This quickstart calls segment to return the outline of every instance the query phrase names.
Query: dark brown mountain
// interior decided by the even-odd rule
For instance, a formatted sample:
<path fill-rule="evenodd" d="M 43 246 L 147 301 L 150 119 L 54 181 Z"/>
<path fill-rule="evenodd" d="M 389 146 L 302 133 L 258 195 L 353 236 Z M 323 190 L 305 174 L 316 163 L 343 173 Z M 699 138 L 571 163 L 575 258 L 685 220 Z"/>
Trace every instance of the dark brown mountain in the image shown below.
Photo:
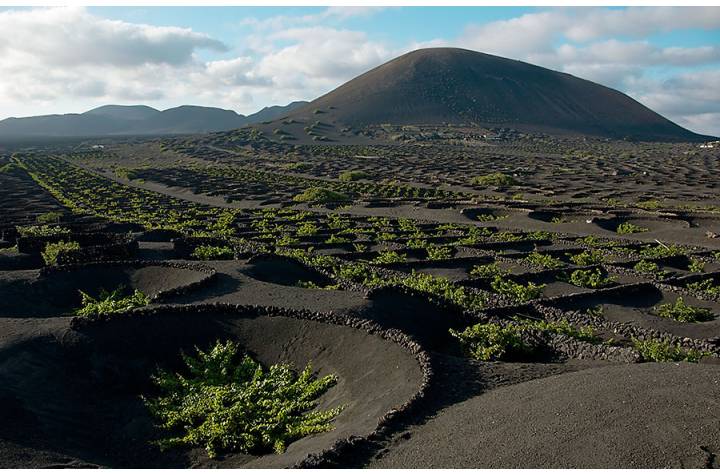
<path fill-rule="evenodd" d="M 233 111 L 216 108 L 184 105 L 162 111 L 143 105 L 124 106 L 120 105 L 110 105 L 102 106 L 80 114 L 49 115 L 20 118 L 10 118 L 0 121 L 0 138 L 12 137 L 16 138 L 29 137 L 81 137 L 123 135 L 152 135 L 183 134 L 222 131 L 238 128 L 248 124 L 275 119 L 307 103 L 299 101 L 283 106 L 273 106 L 264 108 L 256 113 L 246 116 L 237 113 Z"/>
<path fill-rule="evenodd" d="M 290 114 L 292 118 L 317 120 L 322 114 L 322 121 L 353 126 L 389 123 L 396 124 L 427 124 L 460 123 L 553 133 L 564 133 L 646 140 L 691 141 L 707 139 L 673 123 L 624 94 L 607 87 L 563 73 L 514 60 L 458 48 L 433 48 L 412 51 L 363 74 Z"/>

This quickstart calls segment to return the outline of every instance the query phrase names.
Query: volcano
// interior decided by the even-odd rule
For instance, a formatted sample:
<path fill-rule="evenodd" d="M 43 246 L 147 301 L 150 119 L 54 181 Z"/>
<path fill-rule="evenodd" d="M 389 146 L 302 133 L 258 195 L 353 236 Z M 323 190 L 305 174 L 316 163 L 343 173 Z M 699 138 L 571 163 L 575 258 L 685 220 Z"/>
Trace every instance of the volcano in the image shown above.
<path fill-rule="evenodd" d="M 317 120 L 358 127 L 376 124 L 421 125 L 444 124 L 473 124 L 484 127 L 505 127 L 534 132 L 555 133 L 655 141 L 699 141 L 707 138 L 680 127 L 621 92 L 574 76 L 518 61 L 459 48 L 430 48 L 413 51 L 390 61 L 363 74 L 291 113 L 289 117 Z"/>

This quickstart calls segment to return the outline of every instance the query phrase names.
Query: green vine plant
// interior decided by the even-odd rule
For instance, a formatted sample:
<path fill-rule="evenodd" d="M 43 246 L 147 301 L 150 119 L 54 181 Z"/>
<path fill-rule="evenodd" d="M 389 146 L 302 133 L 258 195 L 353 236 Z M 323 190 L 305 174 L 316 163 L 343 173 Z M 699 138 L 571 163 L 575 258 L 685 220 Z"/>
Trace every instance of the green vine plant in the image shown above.
<path fill-rule="evenodd" d="M 697 273 L 701 273 L 703 272 L 705 267 L 705 263 L 704 262 L 700 260 L 695 258 L 691 258 L 688 266 L 688 270 L 691 272 Z"/>
<path fill-rule="evenodd" d="M 382 264 L 401 263 L 406 262 L 407 259 L 406 255 L 399 253 L 395 251 L 389 250 L 380 252 L 371 262 L 374 264 Z"/>
<path fill-rule="evenodd" d="M 692 323 L 708 321 L 712 320 L 716 318 L 712 311 L 708 309 L 696 307 L 686 304 L 682 297 L 678 297 L 675 302 L 662 304 L 655 308 L 656 314 L 661 317 L 671 319 L 679 322 Z"/>
<path fill-rule="evenodd" d="M 629 222 L 619 224 L 616 230 L 617 234 L 632 234 L 644 232 L 647 232 L 649 229 L 634 224 Z"/>
<path fill-rule="evenodd" d="M 225 246 L 200 245 L 195 248 L 191 254 L 191 257 L 200 260 L 233 260 L 235 254 L 231 247 Z"/>
<path fill-rule="evenodd" d="M 484 279 L 493 278 L 496 276 L 504 276 L 508 274 L 508 272 L 500 268 L 499 264 L 496 262 L 492 262 L 494 263 L 473 266 L 469 272 L 470 276 L 478 278 L 486 278 Z"/>
<path fill-rule="evenodd" d="M 327 410 L 317 410 L 318 399 L 337 383 L 337 377 L 332 374 L 317 378 L 309 364 L 298 374 L 289 364 L 276 364 L 266 368 L 241 351 L 239 345 L 231 341 L 218 342 L 206 352 L 196 348 L 196 356 L 182 355 L 186 368 L 181 374 L 160 370 L 151 378 L 160 395 L 156 397 L 143 397 L 143 401 L 160 428 L 168 432 L 168 436 L 155 442 L 162 449 L 173 447 L 203 447 L 211 459 L 225 453 L 238 452 L 251 454 L 282 453 L 290 443 L 307 436 L 332 430 L 332 421 L 344 410 L 343 406 Z"/>
<path fill-rule="evenodd" d="M 527 337 L 531 333 L 539 333 L 546 337 L 552 334 L 563 334 L 579 340 L 594 343 L 600 342 L 593 328 L 588 326 L 577 328 L 572 325 L 566 320 L 555 321 L 533 320 L 517 317 L 512 321 L 503 325 L 496 323 L 481 323 L 468 327 L 461 332 L 450 329 L 451 335 L 458 339 L 462 347 L 468 356 L 483 361 L 508 360 L 520 360 L 537 355 L 543 348 L 544 344 L 536 339 Z"/>
<path fill-rule="evenodd" d="M 641 340 L 633 338 L 632 343 L 634 348 L 640 355 L 643 361 L 666 362 L 676 362 L 680 361 L 691 362 L 697 362 L 702 358 L 710 355 L 710 353 L 692 349 L 684 349 L 678 344 L 674 345 L 666 340 L 653 339 Z"/>
<path fill-rule="evenodd" d="M 536 251 L 526 256 L 524 259 L 529 264 L 547 269 L 556 269 L 564 267 L 564 263 L 562 261 L 547 254 L 542 254 Z"/>
<path fill-rule="evenodd" d="M 46 237 L 67 236 L 71 233 L 69 229 L 61 226 L 55 225 L 44 224 L 40 225 L 18 226 L 16 228 L 20 237 Z"/>
<path fill-rule="evenodd" d="M 60 241 L 56 243 L 47 243 L 44 250 L 40 253 L 46 266 L 58 265 L 61 258 L 80 250 L 80 244 L 74 241 Z"/>
<path fill-rule="evenodd" d="M 667 277 L 668 272 L 664 270 L 661 270 L 660 266 L 657 263 L 649 261 L 643 259 L 637 262 L 633 267 L 635 271 L 645 275 L 648 275 L 656 279 L 662 279 Z"/>
<path fill-rule="evenodd" d="M 699 292 L 704 293 L 711 296 L 720 296 L 720 285 L 715 284 L 714 278 L 709 278 L 698 282 L 689 283 L 687 286 L 688 289 Z"/>
<path fill-rule="evenodd" d="M 452 248 L 445 246 L 427 246 L 426 250 L 429 260 L 439 260 L 448 259 L 452 257 Z"/>
<path fill-rule="evenodd" d="M 596 250 L 587 250 L 575 255 L 570 255 L 570 259 L 573 264 L 580 266 L 586 266 L 602 264 L 605 260 L 605 256 L 600 252 Z"/>
<path fill-rule="evenodd" d="M 614 283 L 615 283 L 614 278 L 608 276 L 606 272 L 603 269 L 597 268 L 595 269 L 590 269 L 586 270 L 582 269 L 578 269 L 572 272 L 568 278 L 568 282 L 579 287 L 595 289 L 605 287 Z"/>
<path fill-rule="evenodd" d="M 492 289 L 497 293 L 511 298 L 516 301 L 521 302 L 526 302 L 542 297 L 543 289 L 547 286 L 543 284 L 538 285 L 532 282 L 523 285 L 503 276 L 497 275 L 494 278 L 491 284 Z"/>
<path fill-rule="evenodd" d="M 140 308 L 150 304 L 150 298 L 140 291 L 136 289 L 129 295 L 125 295 L 125 288 L 121 286 L 111 292 L 101 291 L 99 297 L 96 298 L 80 290 L 79 292 L 82 299 L 80 308 L 76 310 L 76 315 L 84 317 L 95 317 L 118 313 L 126 312 L 136 308 Z"/>

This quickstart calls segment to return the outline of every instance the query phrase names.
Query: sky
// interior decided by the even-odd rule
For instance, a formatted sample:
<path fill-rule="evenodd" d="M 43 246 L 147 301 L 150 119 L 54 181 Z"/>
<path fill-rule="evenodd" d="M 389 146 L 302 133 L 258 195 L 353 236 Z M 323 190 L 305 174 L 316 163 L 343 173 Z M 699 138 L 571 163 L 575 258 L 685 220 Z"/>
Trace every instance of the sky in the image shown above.
<path fill-rule="evenodd" d="M 0 7 L 0 118 L 85 111 L 104 104 L 144 104 L 163 109 L 185 104 L 220 107 L 248 115 L 266 106 L 316 98 L 367 70 L 404 53 L 421 47 L 448 46 L 460 47 L 525 61 L 568 73 L 617 89 L 692 131 L 720 136 L 720 7 L 333 7 L 73 7 Z"/>

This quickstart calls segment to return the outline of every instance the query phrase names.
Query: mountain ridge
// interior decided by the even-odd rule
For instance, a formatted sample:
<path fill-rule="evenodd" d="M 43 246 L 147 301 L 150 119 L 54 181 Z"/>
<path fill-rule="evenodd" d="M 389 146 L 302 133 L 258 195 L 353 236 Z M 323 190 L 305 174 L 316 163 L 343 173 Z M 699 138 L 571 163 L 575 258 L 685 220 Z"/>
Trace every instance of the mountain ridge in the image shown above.
<path fill-rule="evenodd" d="M 489 127 L 508 127 L 542 132 L 579 134 L 619 139 L 624 138 L 644 140 L 699 141 L 708 137 L 687 130 L 656 113 L 623 93 L 599 84 L 564 73 L 523 62 L 459 48 L 426 48 L 404 54 L 362 74 L 289 114 L 290 118 L 310 120 L 321 113 L 323 120 L 354 127 L 387 123 L 401 125 L 423 124 L 468 123 Z"/>
<path fill-rule="evenodd" d="M 256 113 L 245 116 L 228 109 L 190 105 L 183 105 L 161 111 L 145 105 L 104 105 L 81 113 L 57 114 L 16 118 L 12 117 L 0 121 L 0 137 L 21 137 L 48 136 L 52 137 L 134 135 L 152 135 L 202 133 L 229 130 L 257 122 L 269 120 L 285 115 L 296 108 L 307 103 L 304 101 L 296 101 L 284 106 L 276 106 L 266 107 Z"/>

